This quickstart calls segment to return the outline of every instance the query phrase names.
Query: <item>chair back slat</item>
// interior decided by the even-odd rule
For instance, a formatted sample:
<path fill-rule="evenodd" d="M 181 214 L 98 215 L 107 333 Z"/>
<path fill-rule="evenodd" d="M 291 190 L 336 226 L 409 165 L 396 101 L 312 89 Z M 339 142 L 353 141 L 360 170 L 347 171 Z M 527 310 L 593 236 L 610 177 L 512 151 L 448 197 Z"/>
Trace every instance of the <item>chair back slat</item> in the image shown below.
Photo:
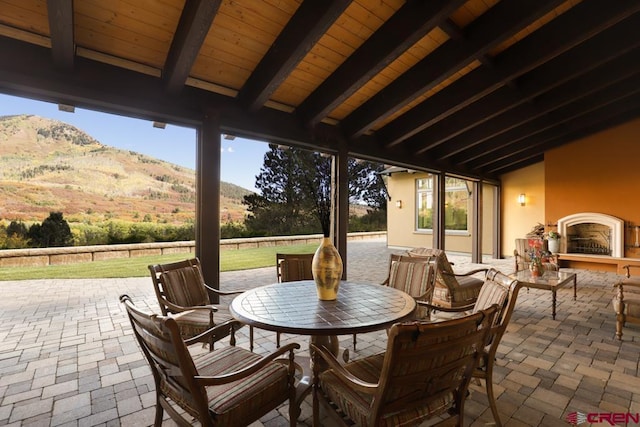
<path fill-rule="evenodd" d="M 302 280 L 313 280 L 312 269 L 312 262 L 314 254 L 288 254 L 276 253 L 276 261 L 278 282 L 286 282 Z"/>

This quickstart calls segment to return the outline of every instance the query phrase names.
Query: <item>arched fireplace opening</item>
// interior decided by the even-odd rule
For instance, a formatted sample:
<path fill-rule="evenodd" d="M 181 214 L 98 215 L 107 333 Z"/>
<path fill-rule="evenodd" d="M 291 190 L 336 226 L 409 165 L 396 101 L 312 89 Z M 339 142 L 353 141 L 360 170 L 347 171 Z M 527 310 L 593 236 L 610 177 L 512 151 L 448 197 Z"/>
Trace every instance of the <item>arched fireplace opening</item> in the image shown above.
<path fill-rule="evenodd" d="M 561 236 L 560 252 L 570 254 L 583 254 L 622 257 L 624 256 L 624 221 L 620 219 L 606 214 L 586 212 L 567 216 L 558 220 L 558 231 Z"/>

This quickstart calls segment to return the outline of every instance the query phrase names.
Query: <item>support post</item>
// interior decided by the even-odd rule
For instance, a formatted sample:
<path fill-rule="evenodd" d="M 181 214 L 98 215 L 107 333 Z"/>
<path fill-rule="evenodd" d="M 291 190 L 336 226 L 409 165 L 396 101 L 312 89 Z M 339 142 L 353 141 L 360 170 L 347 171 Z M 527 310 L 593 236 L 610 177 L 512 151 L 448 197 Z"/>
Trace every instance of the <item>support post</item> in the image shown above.
<path fill-rule="evenodd" d="M 433 248 L 445 250 L 445 205 L 446 183 L 445 176 L 442 172 L 438 174 L 433 174 L 436 180 L 435 184 L 434 199 L 434 206 L 432 226 L 433 236 Z"/>
<path fill-rule="evenodd" d="M 207 284 L 215 289 L 220 289 L 220 259 L 219 255 L 220 239 L 220 190 L 221 168 L 221 133 L 218 113 L 214 111 L 206 111 L 202 126 L 198 130 L 196 157 L 196 254 L 201 260 L 204 279 Z M 217 295 L 210 295 L 212 303 L 219 303 Z"/>
<path fill-rule="evenodd" d="M 340 149 L 338 153 L 334 158 L 333 167 L 335 172 L 331 178 L 336 178 L 337 184 L 337 199 L 337 208 L 334 212 L 337 216 L 336 226 L 334 230 L 334 244 L 339 252 L 343 262 L 343 272 L 342 279 L 347 280 L 347 241 L 349 208 L 349 187 L 348 164 L 348 154 L 345 148 L 344 144 L 340 144 Z"/>
<path fill-rule="evenodd" d="M 473 181 L 472 199 L 473 203 L 472 212 L 472 225 L 473 229 L 472 234 L 472 248 L 471 261 L 474 263 L 482 263 L 482 240 L 483 232 L 482 228 L 483 220 L 483 206 L 482 187 L 483 185 L 481 181 Z"/>

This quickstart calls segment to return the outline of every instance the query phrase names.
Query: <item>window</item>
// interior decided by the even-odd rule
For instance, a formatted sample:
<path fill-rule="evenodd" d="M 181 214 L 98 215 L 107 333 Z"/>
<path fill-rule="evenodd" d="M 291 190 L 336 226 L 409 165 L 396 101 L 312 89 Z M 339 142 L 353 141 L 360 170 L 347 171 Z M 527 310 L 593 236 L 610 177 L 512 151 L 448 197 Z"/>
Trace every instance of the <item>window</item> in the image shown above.
<path fill-rule="evenodd" d="M 468 231 L 468 225 L 469 207 L 471 191 L 471 182 L 466 180 L 447 176 L 445 179 L 445 230 L 454 231 Z M 433 216 L 434 186 L 435 176 L 430 174 L 427 178 L 421 178 L 416 180 L 417 197 L 417 230 L 421 231 L 433 229 Z"/>
<path fill-rule="evenodd" d="M 470 200 L 471 188 L 470 182 L 462 179 L 450 177 L 445 177 L 446 190 L 445 197 L 445 230 L 467 231 L 468 217 L 469 210 L 468 205 Z"/>
<path fill-rule="evenodd" d="M 417 208 L 418 212 L 417 217 L 417 230 L 432 230 L 433 221 L 433 187 L 434 179 L 433 175 L 430 175 L 426 178 L 416 179 L 417 191 Z"/>

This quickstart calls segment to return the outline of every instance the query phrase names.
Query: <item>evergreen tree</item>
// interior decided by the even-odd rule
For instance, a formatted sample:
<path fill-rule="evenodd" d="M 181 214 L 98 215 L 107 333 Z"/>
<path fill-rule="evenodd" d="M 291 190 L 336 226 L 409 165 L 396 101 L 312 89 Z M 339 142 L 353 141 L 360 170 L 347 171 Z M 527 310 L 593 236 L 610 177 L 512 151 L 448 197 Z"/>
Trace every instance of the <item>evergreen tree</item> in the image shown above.
<path fill-rule="evenodd" d="M 28 235 L 31 247 L 52 247 L 71 246 L 73 238 L 70 228 L 66 220 L 64 220 L 62 212 L 51 212 L 49 216 L 40 224 L 34 224 L 29 228 Z"/>
<path fill-rule="evenodd" d="M 23 238 L 27 236 L 28 231 L 26 226 L 23 222 L 11 221 L 6 230 L 7 237 L 12 237 Z"/>
<path fill-rule="evenodd" d="M 248 232 L 253 235 L 286 235 L 328 232 L 331 201 L 331 157 L 298 148 L 280 148 L 275 145 L 270 145 L 270 149 L 265 155 L 264 164 L 256 180 L 256 186 L 262 194 L 254 194 L 244 197 L 244 202 L 248 207 L 249 215 L 245 222 Z M 383 165 L 349 159 L 349 196 L 352 203 L 367 203 L 373 211 L 386 210 L 385 190 L 381 180 L 376 173 L 383 169 Z"/>

